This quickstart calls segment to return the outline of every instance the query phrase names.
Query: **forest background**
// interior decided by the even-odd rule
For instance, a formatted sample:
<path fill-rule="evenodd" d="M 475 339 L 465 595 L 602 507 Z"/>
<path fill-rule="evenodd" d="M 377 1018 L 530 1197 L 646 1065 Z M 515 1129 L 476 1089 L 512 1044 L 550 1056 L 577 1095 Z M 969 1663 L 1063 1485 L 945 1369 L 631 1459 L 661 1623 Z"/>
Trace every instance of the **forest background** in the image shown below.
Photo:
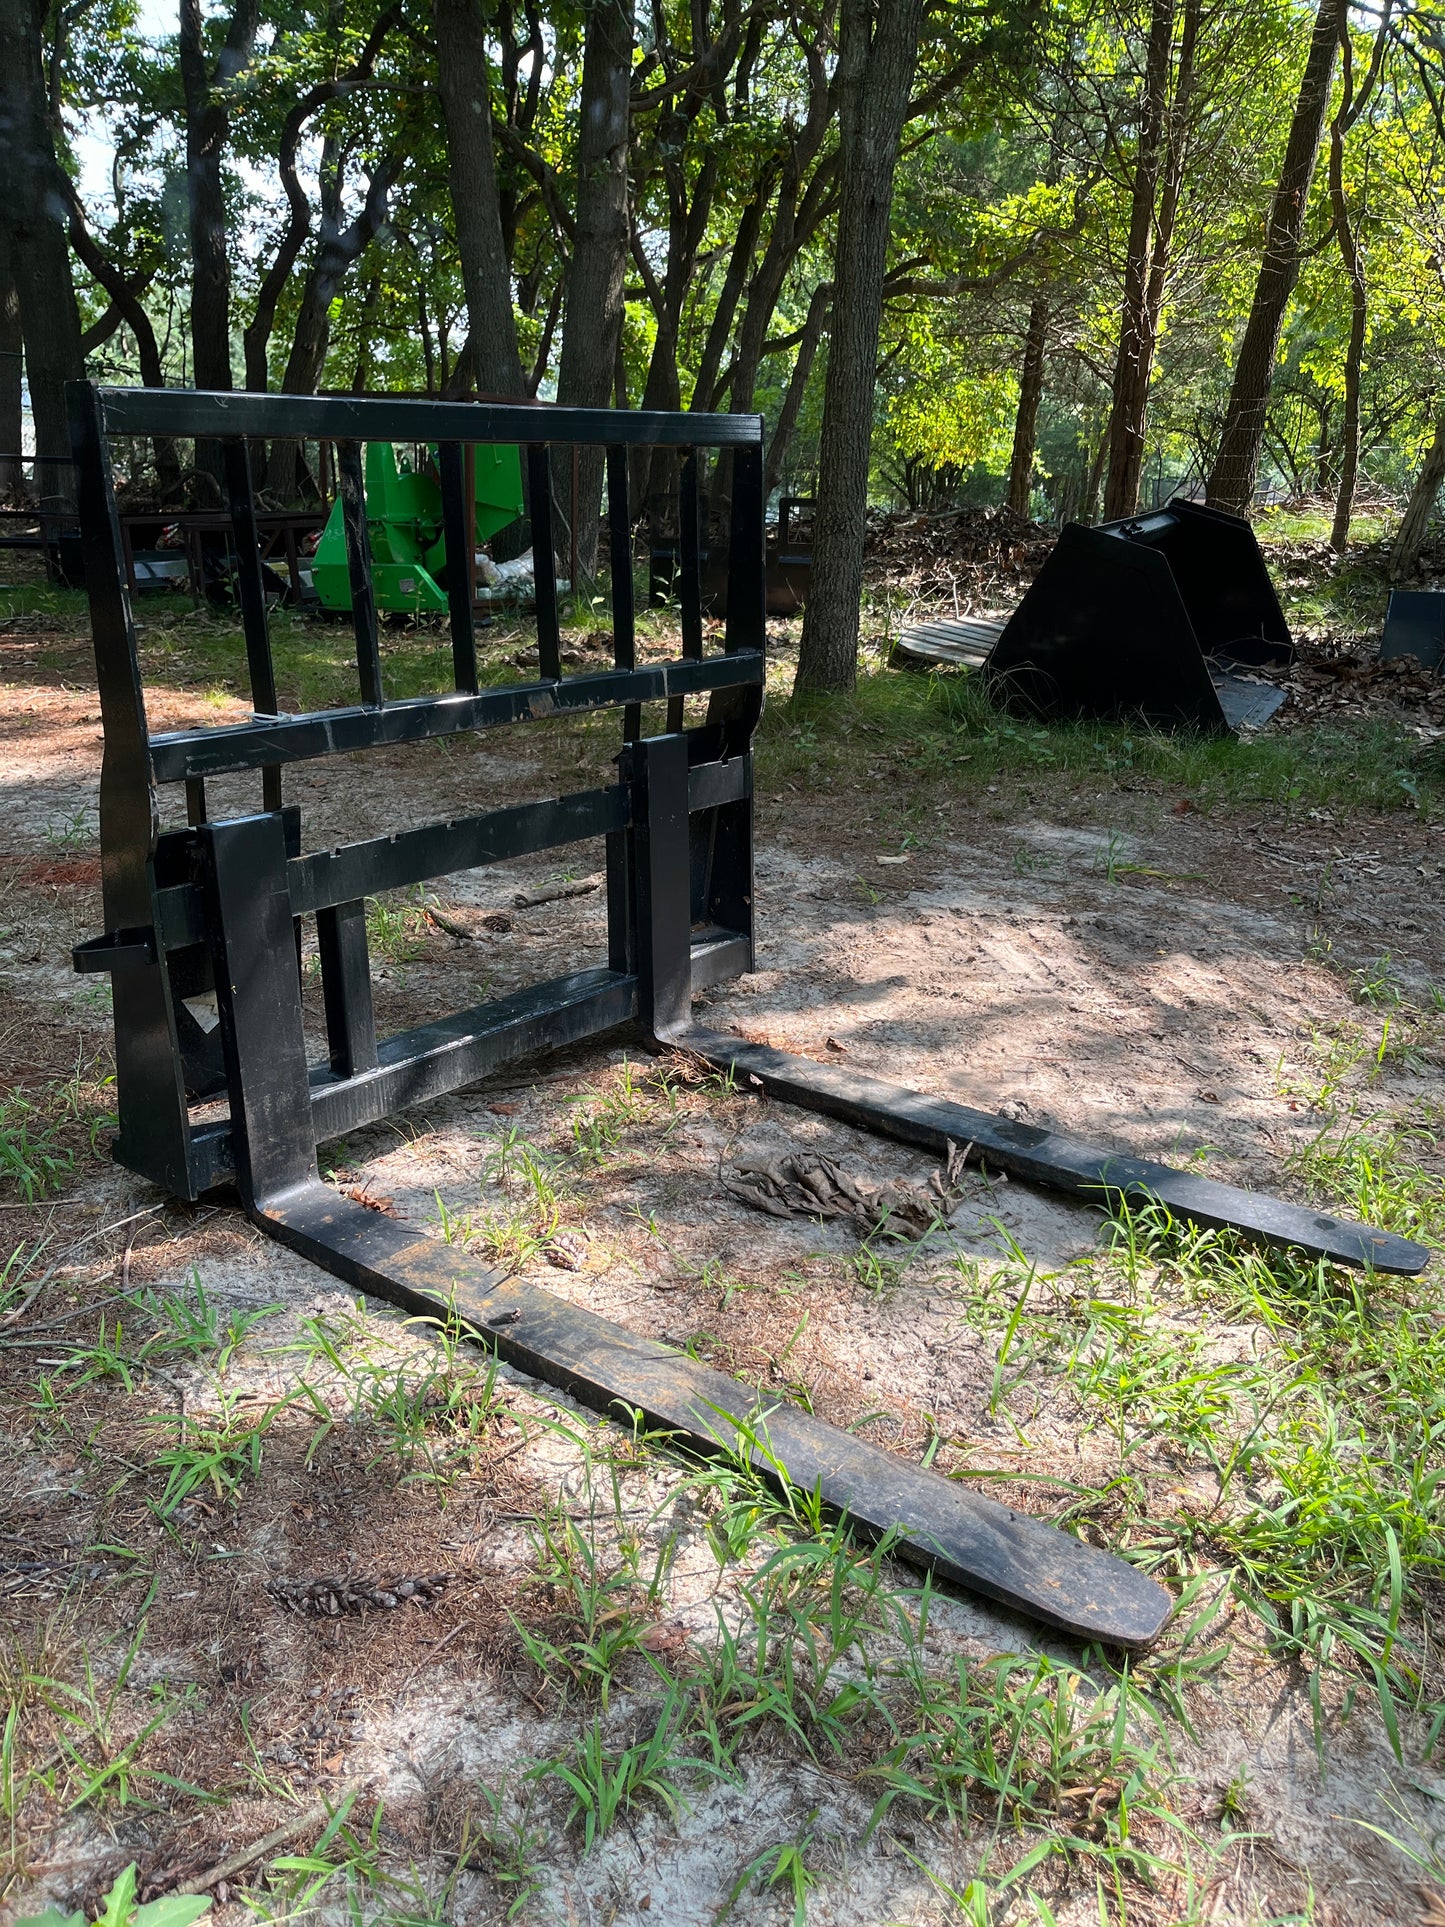
<path fill-rule="evenodd" d="M 769 489 L 819 495 L 819 544 L 858 555 L 866 503 L 1000 503 L 1049 521 L 1121 516 L 1182 490 L 1241 512 L 1263 494 L 1327 497 L 1340 550 L 1363 490 L 1403 510 L 1393 569 L 1403 579 L 1418 558 L 1445 466 L 1445 10 L 1435 3 L 1276 0 L 895 0 L 583 0 L 225 0 L 3 0 L 0 16 L 0 455 L 68 453 L 62 384 L 78 375 L 151 385 L 528 396 L 587 406 L 759 410 L 767 417 Z M 852 558 L 825 620 L 844 635 L 802 651 L 817 683 L 850 682 L 857 628 Z M 209 478 L 161 443 L 147 478 L 166 500 L 205 505 Z M 303 450 L 277 442 L 260 478 L 275 504 L 315 493 Z"/>

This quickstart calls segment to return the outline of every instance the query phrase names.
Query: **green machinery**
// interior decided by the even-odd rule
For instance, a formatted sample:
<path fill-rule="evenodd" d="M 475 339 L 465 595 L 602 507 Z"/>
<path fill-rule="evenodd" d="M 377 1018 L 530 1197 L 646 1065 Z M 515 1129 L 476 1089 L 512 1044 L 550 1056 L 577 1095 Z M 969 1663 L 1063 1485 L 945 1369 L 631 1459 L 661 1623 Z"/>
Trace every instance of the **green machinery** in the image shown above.
<path fill-rule="evenodd" d="M 381 611 L 410 614 L 447 612 L 445 573 L 447 561 L 440 485 L 433 475 L 398 458 L 392 443 L 370 442 L 365 448 L 365 494 L 376 606 Z M 519 455 L 515 447 L 480 444 L 467 453 L 474 463 L 475 541 L 483 541 L 522 515 L 523 501 Z M 312 567 L 313 585 L 323 608 L 349 612 L 352 604 L 342 502 L 337 498 L 317 547 Z"/>

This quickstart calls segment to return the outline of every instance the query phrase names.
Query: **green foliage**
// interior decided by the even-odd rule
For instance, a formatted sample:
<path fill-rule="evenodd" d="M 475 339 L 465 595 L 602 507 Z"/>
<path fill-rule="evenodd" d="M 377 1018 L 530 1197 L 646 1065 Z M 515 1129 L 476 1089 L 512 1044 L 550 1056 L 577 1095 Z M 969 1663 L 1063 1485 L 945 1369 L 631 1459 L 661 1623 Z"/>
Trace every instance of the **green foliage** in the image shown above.
<path fill-rule="evenodd" d="M 210 1896 L 180 1893 L 168 1895 L 143 1905 L 136 1902 L 136 1863 L 131 1863 L 115 1879 L 104 1897 L 100 1913 L 90 1922 L 82 1911 L 67 1915 L 52 1906 L 39 1915 L 25 1917 L 17 1921 L 16 1927 L 189 1927 L 211 1908 Z"/>
<path fill-rule="evenodd" d="M 74 1168 L 74 1153 L 59 1141 L 58 1126 L 16 1088 L 0 1096 L 0 1183 L 7 1183 L 27 1203 L 37 1202 L 56 1191 Z"/>

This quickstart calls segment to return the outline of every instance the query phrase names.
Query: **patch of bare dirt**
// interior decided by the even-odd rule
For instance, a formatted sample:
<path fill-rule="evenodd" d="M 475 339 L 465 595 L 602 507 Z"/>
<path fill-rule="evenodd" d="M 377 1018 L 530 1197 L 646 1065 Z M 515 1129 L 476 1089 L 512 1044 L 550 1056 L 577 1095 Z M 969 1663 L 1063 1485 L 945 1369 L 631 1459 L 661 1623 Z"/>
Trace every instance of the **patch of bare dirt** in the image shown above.
<path fill-rule="evenodd" d="M 3 1335 L 2 1612 L 31 1672 L 75 1679 L 82 1648 L 113 1668 L 145 1605 L 146 1633 L 111 1744 L 127 1744 L 167 1691 L 170 1715 L 142 1760 L 221 1798 L 209 1806 L 173 1795 L 62 1820 L 27 1859 L 8 1906 L 89 1899 L 132 1857 L 152 1892 L 186 1884 L 296 1816 L 356 1790 L 361 1830 L 380 1803 L 393 1850 L 424 1860 L 510 1767 L 567 1746 L 596 1706 L 563 1708 L 527 1659 L 520 1628 L 555 1638 L 563 1621 L 529 1533 L 551 1505 L 585 1517 L 579 1448 L 550 1434 L 536 1389 L 505 1373 L 506 1409 L 468 1435 L 445 1432 L 446 1477 L 349 1404 L 346 1376 L 316 1362 L 318 1325 L 357 1370 L 392 1368 L 398 1322 L 262 1239 L 227 1200 L 179 1209 L 97 1155 L 75 1126 L 76 1173 L 57 1199 L 26 1207 L 7 1192 L 0 1241 L 47 1238 L 52 1278 Z M 1380 959 L 1423 996 L 1445 953 L 1440 831 L 1413 818 L 1179 811 L 1155 791 L 1078 798 L 1037 789 L 946 799 L 902 850 L 886 781 L 846 794 L 759 798 L 759 972 L 706 998 L 711 1024 L 989 1108 L 1300 1197 L 1288 1160 L 1316 1134 L 1317 1041 L 1362 1027 L 1348 977 Z M 515 1217 L 525 1189 L 498 1168 L 513 1135 L 561 1170 L 557 1227 L 524 1261 L 549 1290 L 680 1345 L 870 1438 L 1052 1517 L 1073 1487 L 1107 1482 L 1112 1445 L 1046 1380 L 997 1398 L 997 1343 L 979 1309 L 1014 1250 L 1059 1279 L 1098 1243 L 1098 1217 L 1075 1203 L 970 1170 L 941 1205 L 949 1237 L 864 1253 L 850 1216 L 766 1215 L 728 1192 L 739 1168 L 836 1170 L 839 1190 L 925 1192 L 934 1161 L 752 1096 L 704 1090 L 681 1064 L 623 1066 L 626 1040 L 606 1040 L 513 1072 L 324 1151 L 339 1186 L 437 1236 L 441 1215 Z M 1445 1789 L 1414 1734 L 1401 1770 L 1368 1706 L 1325 1688 L 1329 1778 L 1319 1775 L 1306 1674 L 1267 1655 L 1258 1627 L 1238 1623 L 1230 1662 L 1191 1698 L 1194 1737 L 1176 1731 L 1183 1813 L 1211 1842 L 1207 1917 L 1240 1926 L 1314 1902 L 1320 1923 L 1417 1920 L 1412 1871 L 1351 1819 L 1390 1825 L 1382 1793 L 1422 1816 Z M 556 1837 L 551 1905 L 561 1918 L 710 1923 L 760 1844 L 816 1834 L 811 1920 L 845 1925 L 944 1917 L 912 1854 L 959 1883 L 973 1870 L 960 1836 L 915 1820 L 867 1836 L 872 1794 L 847 1763 L 814 1762 L 771 1741 L 749 1757 L 744 1784 L 704 1787 L 676 1822 L 644 1809 L 587 1858 Z M 95 803 L 100 741 L 94 695 L 26 683 L 6 709 L 0 787 L 4 1076 L 36 1091 L 107 1051 L 108 1011 L 69 970 L 70 944 L 100 927 L 93 853 L 56 850 L 53 838 Z M 391 1030 L 603 957 L 607 933 L 601 893 L 564 894 L 593 864 L 564 852 L 446 880 L 443 914 L 376 959 L 378 1013 Z M 580 730 L 569 737 L 431 748 L 287 774 L 312 848 L 601 777 L 612 739 Z M 133 1320 L 124 1294 L 185 1291 L 194 1275 L 227 1319 L 267 1311 L 220 1379 L 163 1358 L 131 1388 L 105 1371 L 75 1391 L 67 1339 Z M 162 1456 L 191 1421 L 241 1425 L 293 1394 L 235 1492 L 206 1481 L 164 1518 Z M 702 1530 L 685 1537 L 649 1649 L 665 1661 L 714 1637 L 721 1582 Z M 1060 1648 L 970 1597 L 938 1600 L 938 1651 L 967 1657 Z M 1382 1063 L 1376 1097 L 1420 1108 L 1445 1100 L 1440 1048 L 1426 1036 L 1413 1058 Z M 481 1855 L 458 1877 L 457 1918 L 500 1920 L 508 1902 Z M 638 1079 L 637 1115 L 593 1158 L 579 1127 Z M 156 726 L 243 715 L 243 706 L 166 693 Z M 1180 1504 L 1166 1440 L 1140 1475 L 1154 1517 Z M 677 1473 L 638 1470 L 628 1517 L 649 1518 Z M 1098 1918 L 1092 1883 L 1051 1890 L 1061 1922 Z M 1183 1894 L 1139 1890 L 1131 1919 L 1176 1922 Z M 1225 1799 L 1243 1801 L 1248 1838 L 1223 1846 L 1216 1822 Z M 223 1927 L 241 1927 L 240 1870 L 220 1898 Z M 739 1901 L 742 1923 L 777 1919 L 776 1895 Z M 218 811 L 243 805 L 252 791 L 239 779 L 214 786 Z M 1124 1515 L 1099 1507 L 1087 1529 L 1107 1537 Z M 397 1588 L 446 1575 L 422 1603 Z M 320 997 L 307 986 L 308 1019 L 320 1049 Z M 408 1370 L 435 1368 L 418 1337 Z M 1249 1330 L 1216 1334 L 1246 1356 Z M 41 1378 L 68 1394 L 48 1413 Z M 289 1610 L 331 1596 L 346 1610 Z"/>

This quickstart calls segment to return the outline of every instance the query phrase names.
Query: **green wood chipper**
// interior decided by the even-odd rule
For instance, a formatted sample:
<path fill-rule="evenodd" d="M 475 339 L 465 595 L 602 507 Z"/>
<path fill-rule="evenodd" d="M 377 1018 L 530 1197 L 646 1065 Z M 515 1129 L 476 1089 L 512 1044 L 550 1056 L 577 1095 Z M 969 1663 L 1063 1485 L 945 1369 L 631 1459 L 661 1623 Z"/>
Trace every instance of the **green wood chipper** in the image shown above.
<path fill-rule="evenodd" d="M 370 442 L 365 449 L 365 508 L 375 605 L 380 612 L 411 614 L 447 613 L 446 572 L 448 565 L 440 484 L 433 473 L 398 456 L 392 443 Z M 475 473 L 473 542 L 482 542 L 521 516 L 524 507 L 518 451 L 515 447 L 480 445 L 469 453 Z M 313 584 L 322 607 L 337 611 L 351 611 L 352 591 L 345 532 L 345 495 L 338 495 L 317 547 L 312 567 Z"/>

